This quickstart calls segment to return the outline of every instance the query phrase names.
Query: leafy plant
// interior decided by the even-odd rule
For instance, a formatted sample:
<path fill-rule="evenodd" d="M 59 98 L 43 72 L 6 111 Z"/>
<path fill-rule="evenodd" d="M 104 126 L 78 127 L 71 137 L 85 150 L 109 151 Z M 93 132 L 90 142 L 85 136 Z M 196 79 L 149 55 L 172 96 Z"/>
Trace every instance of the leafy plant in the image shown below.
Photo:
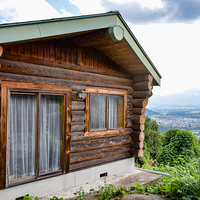
<path fill-rule="evenodd" d="M 85 200 L 86 196 L 86 193 L 82 187 L 80 187 L 80 189 L 74 193 L 77 197 L 77 200 Z"/>
<path fill-rule="evenodd" d="M 25 195 L 24 197 L 23 195 L 23 200 L 38 200 L 40 199 L 36 196 L 37 197 L 29 196 Z"/>
<path fill-rule="evenodd" d="M 117 188 L 111 184 L 107 184 L 105 178 L 104 182 L 104 186 L 98 186 L 98 190 L 96 191 L 95 192 L 94 188 L 90 189 L 90 193 L 94 193 L 99 194 L 101 195 L 96 199 L 99 200 L 108 200 L 117 196 L 121 195 L 125 195 L 128 191 L 127 189 L 122 187 L 118 188 Z"/>

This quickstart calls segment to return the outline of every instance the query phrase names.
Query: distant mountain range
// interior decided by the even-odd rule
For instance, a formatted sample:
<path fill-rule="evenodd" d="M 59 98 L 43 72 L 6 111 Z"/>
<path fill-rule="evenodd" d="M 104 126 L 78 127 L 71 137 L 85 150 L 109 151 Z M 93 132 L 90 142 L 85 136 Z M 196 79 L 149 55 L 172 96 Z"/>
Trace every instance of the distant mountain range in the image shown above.
<path fill-rule="evenodd" d="M 157 95 L 153 95 L 149 100 L 149 102 L 147 108 L 159 107 L 168 106 L 200 106 L 200 89 L 196 88 L 193 88 L 180 93 L 176 93 L 163 96 Z"/>

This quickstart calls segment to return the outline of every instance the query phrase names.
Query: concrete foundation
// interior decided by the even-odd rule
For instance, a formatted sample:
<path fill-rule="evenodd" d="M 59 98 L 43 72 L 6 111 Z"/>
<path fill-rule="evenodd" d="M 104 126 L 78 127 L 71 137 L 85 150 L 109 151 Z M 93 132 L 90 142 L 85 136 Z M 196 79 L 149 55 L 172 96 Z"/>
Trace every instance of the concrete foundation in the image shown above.
<path fill-rule="evenodd" d="M 54 177 L 41 180 L 37 180 L 37 181 L 20 185 L 1 190 L 0 191 L 0 199 L 7 200 L 16 200 L 16 198 L 29 194 L 29 196 L 37 196 L 39 197 L 44 196 L 66 189 L 74 187 L 88 183 L 90 183 L 99 179 L 100 179 L 100 175 L 106 173 L 108 177 L 134 171 L 134 164 L 135 158 L 130 158 L 106 164 L 105 164 L 87 169 L 82 170 Z"/>

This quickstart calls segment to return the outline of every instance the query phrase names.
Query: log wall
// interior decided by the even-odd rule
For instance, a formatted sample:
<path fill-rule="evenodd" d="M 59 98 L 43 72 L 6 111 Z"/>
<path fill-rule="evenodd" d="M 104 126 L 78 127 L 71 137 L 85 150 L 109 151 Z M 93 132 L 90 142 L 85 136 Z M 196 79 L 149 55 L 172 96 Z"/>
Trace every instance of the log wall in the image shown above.
<path fill-rule="evenodd" d="M 102 54 L 93 47 L 78 47 L 74 46 L 70 39 L 34 42 L 3 46 L 4 52 L 0 59 L 0 79 L 6 81 L 41 83 L 61 85 L 60 87 L 67 85 L 71 87 L 72 92 L 71 97 L 71 123 L 69 135 L 67 137 L 67 155 L 69 152 L 69 159 L 66 155 L 66 160 L 69 160 L 69 165 L 64 168 L 66 172 L 80 169 L 96 165 L 131 157 L 132 141 L 131 135 L 133 123 L 131 119 L 133 106 L 131 102 L 133 90 L 132 86 L 133 82 L 130 77 L 130 74 L 126 72 L 115 63 Z M 86 86 L 94 86 L 111 88 L 126 89 L 129 100 L 127 106 L 127 127 L 126 131 L 122 133 L 93 136 L 85 136 L 85 125 L 86 99 L 77 99 L 77 93 L 81 91 L 85 90 Z M 5 171 L 2 166 L 2 172 L 0 172 L 0 177 L 5 175 Z M 6 160 L 4 155 L 1 160 Z"/>
<path fill-rule="evenodd" d="M 113 161 L 121 159 L 130 157 L 131 143 L 132 142 L 131 135 L 132 129 L 128 127 L 125 133 L 112 134 L 93 136 L 85 136 L 85 123 L 86 115 L 85 117 L 86 107 L 86 101 L 78 99 L 76 97 L 79 90 L 74 88 L 74 90 L 72 93 L 72 113 L 71 132 L 70 155 L 70 171 L 76 170 L 95 165 Z M 131 86 L 128 93 L 130 94 L 132 93 Z M 130 127 L 132 126 L 127 126 Z"/>
<path fill-rule="evenodd" d="M 143 140 L 144 142 L 145 136 L 144 132 L 145 114 L 145 107 L 147 106 L 148 100 L 152 95 L 153 83 L 153 78 L 151 75 L 147 74 L 148 75 L 138 75 L 133 77 L 133 83 L 132 87 L 134 92 L 132 94 L 128 99 L 129 99 L 131 114 L 130 112 L 129 116 L 132 122 L 132 128 L 133 132 L 131 134 L 132 141 L 131 146 L 131 151 L 130 149 L 131 156 L 137 157 L 141 157 L 144 156 L 144 151 L 142 150 L 144 145 Z"/>

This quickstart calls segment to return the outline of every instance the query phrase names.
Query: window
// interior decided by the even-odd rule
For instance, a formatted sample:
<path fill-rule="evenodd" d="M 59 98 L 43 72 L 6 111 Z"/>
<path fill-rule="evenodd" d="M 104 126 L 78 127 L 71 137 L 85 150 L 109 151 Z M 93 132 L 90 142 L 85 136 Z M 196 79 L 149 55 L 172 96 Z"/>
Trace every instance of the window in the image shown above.
<path fill-rule="evenodd" d="M 101 134 L 101 135 L 111 133 L 123 132 L 125 129 L 126 104 L 127 98 L 127 94 L 126 90 L 118 89 L 99 88 L 93 87 L 87 87 L 86 90 L 88 93 L 86 105 L 86 132 L 85 134 L 89 136 Z"/>
<path fill-rule="evenodd" d="M 44 84 L 39 84 L 39 87 L 34 84 L 20 83 L 15 84 L 10 82 L 2 82 L 2 88 L 6 88 L 8 101 L 7 110 L 7 153 L 8 157 L 7 166 L 7 185 L 9 185 L 16 182 L 28 180 L 47 175 L 65 172 L 64 164 L 65 140 L 65 124 L 66 114 L 65 109 L 69 88 L 62 89 L 61 92 L 59 87 L 50 85 L 52 90 L 48 91 L 48 85 Z"/>

